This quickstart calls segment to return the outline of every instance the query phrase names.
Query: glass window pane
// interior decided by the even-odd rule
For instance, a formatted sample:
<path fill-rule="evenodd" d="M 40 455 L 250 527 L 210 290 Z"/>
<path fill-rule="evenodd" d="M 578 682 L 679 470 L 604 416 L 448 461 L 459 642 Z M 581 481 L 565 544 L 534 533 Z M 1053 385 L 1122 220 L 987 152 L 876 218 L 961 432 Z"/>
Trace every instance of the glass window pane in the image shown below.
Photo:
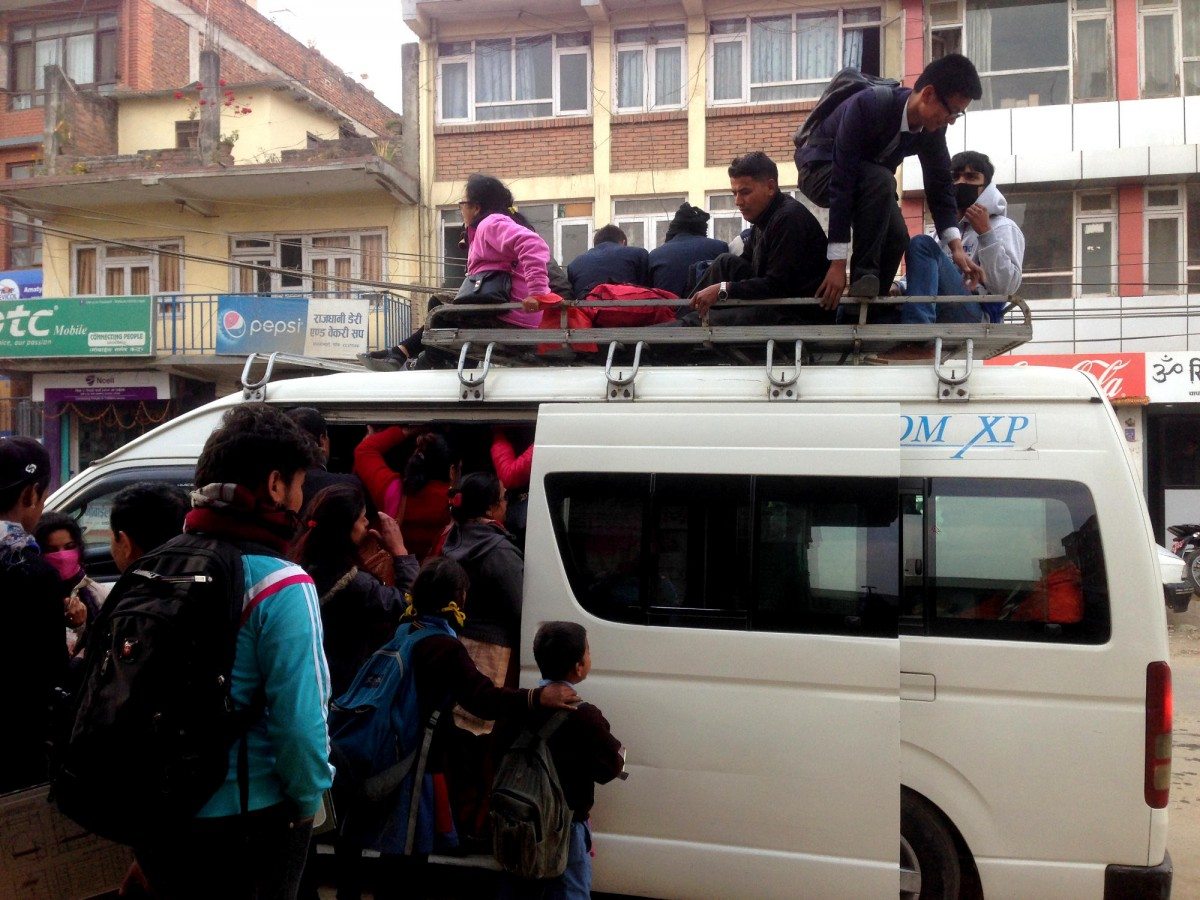
<path fill-rule="evenodd" d="M 713 99 L 717 101 L 741 99 L 743 95 L 742 78 L 742 42 L 727 42 L 713 43 Z"/>
<path fill-rule="evenodd" d="M 460 245 L 464 237 L 464 230 L 460 221 L 449 221 L 444 213 L 443 218 L 442 238 L 443 268 L 443 287 L 458 289 L 466 275 L 466 248 Z"/>
<path fill-rule="evenodd" d="M 280 263 L 280 268 L 296 270 L 296 274 L 284 274 L 280 276 L 280 283 L 282 287 L 303 287 L 303 276 L 299 273 L 303 266 L 303 252 L 300 238 L 284 238 L 279 241 Z"/>
<path fill-rule="evenodd" d="M 1186 96 L 1195 96 L 1200 95 L 1200 61 L 1184 62 L 1184 91 Z"/>
<path fill-rule="evenodd" d="M 45 89 L 44 70 L 45 66 L 61 64 L 61 42 L 57 40 L 40 41 L 35 45 L 34 78 L 36 89 L 41 90 Z"/>
<path fill-rule="evenodd" d="M 513 99 L 512 86 L 512 55 L 511 42 L 506 39 L 498 41 L 480 41 L 476 43 L 475 58 L 475 93 L 477 102 L 507 101 Z"/>
<path fill-rule="evenodd" d="M 792 45 L 792 20 L 790 16 L 752 19 L 750 40 L 751 46 L 751 84 L 787 81 L 792 79 L 791 49 Z"/>
<path fill-rule="evenodd" d="M 121 296 L 127 294 L 125 283 L 125 270 L 119 267 L 117 268 L 106 268 L 105 273 L 105 295 L 110 296 Z"/>
<path fill-rule="evenodd" d="M 70 37 L 66 39 L 66 55 L 65 70 L 67 75 L 78 85 L 87 85 L 95 82 L 95 35 L 88 34 Z"/>
<path fill-rule="evenodd" d="M 1040 239 L 1027 242 L 1023 270 L 1030 272 L 1070 271 L 1073 265 L 1071 252 L 1072 240 L 1073 199 L 1069 192 L 1036 192 L 1024 193 L 1015 191 L 1006 195 L 1008 202 L 1008 214 L 1025 234 L 1041 235 Z"/>
<path fill-rule="evenodd" d="M 930 21 L 933 26 L 948 24 L 953 24 L 961 22 L 961 15 L 958 0 L 937 0 L 928 4 Z"/>
<path fill-rule="evenodd" d="M 669 219 L 661 218 L 654 221 L 655 231 L 655 246 L 647 249 L 653 249 L 665 243 L 666 239 L 666 234 L 670 224 Z"/>
<path fill-rule="evenodd" d="M 177 292 L 181 290 L 181 258 L 172 255 L 160 254 L 158 259 L 159 277 L 158 292 L 167 293 Z M 172 249 L 179 250 L 178 246 Z"/>
<path fill-rule="evenodd" d="M 480 121 L 487 121 L 545 117 L 553 116 L 553 109 L 551 101 L 542 103 L 531 103 L 506 106 L 476 107 L 476 119 Z"/>
<path fill-rule="evenodd" d="M 562 266 L 567 266 L 589 248 L 591 229 L 589 223 L 569 223 L 562 225 L 560 234 L 559 261 Z"/>
<path fill-rule="evenodd" d="M 1067 69 L 1057 71 L 988 76 L 982 77 L 983 97 L 979 104 L 982 109 L 1000 109 L 1065 104 L 1069 102 L 1069 73 Z"/>
<path fill-rule="evenodd" d="M 588 55 L 584 53 L 573 53 L 559 56 L 560 81 L 559 96 L 559 107 L 561 111 L 587 112 L 588 108 Z"/>
<path fill-rule="evenodd" d="M 618 52 L 617 59 L 618 81 L 618 108 L 641 108 L 644 103 L 644 50 L 622 50 Z"/>
<path fill-rule="evenodd" d="M 1065 66 L 1069 63 L 1068 37 L 1069 5 L 1061 0 L 1042 0 L 1036 3 L 1025 0 L 966 0 L 966 51 L 981 73 L 1040 67 Z"/>
<path fill-rule="evenodd" d="M 721 215 L 713 217 L 713 236 L 717 239 L 729 243 L 739 236 L 745 224 L 740 216 Z"/>
<path fill-rule="evenodd" d="M 520 204 L 519 210 L 535 231 L 546 241 L 547 245 L 552 247 L 554 243 L 554 224 L 555 204 Z"/>
<path fill-rule="evenodd" d="M 668 195 L 670 196 L 649 197 L 615 200 L 614 209 L 616 215 L 651 214 L 673 216 L 679 205 L 683 203 L 686 198 L 682 195 Z"/>
<path fill-rule="evenodd" d="M 864 74 L 879 75 L 881 61 L 880 46 L 881 32 L 879 28 L 845 30 L 843 38 L 843 66 L 857 66 Z"/>
<path fill-rule="evenodd" d="M 1080 276 L 1081 290 L 1082 294 L 1107 294 L 1112 292 L 1113 226 L 1112 222 L 1081 222 L 1079 232 Z"/>
<path fill-rule="evenodd" d="M 110 83 L 116 81 L 118 77 L 117 53 L 118 45 L 116 32 L 105 32 L 98 35 L 99 49 L 99 67 L 96 78 L 98 83 Z"/>
<path fill-rule="evenodd" d="M 552 61 L 553 57 L 552 40 L 550 36 L 533 38 L 518 39 L 516 43 L 515 74 L 515 100 L 533 100 L 550 99 L 552 95 Z"/>
<path fill-rule="evenodd" d="M 1075 73 L 1075 100 L 1109 99 L 1112 95 L 1112 90 L 1108 26 L 1107 19 L 1084 19 L 1076 22 Z"/>
<path fill-rule="evenodd" d="M 361 276 L 364 281 L 383 281 L 384 270 L 383 259 L 383 235 L 363 235 L 360 239 L 361 261 Z"/>
<path fill-rule="evenodd" d="M 962 27 L 946 28 L 936 30 L 931 33 L 931 59 L 939 59 L 951 53 L 962 53 Z"/>
<path fill-rule="evenodd" d="M 838 69 L 838 19 L 836 14 L 797 16 L 796 73 L 797 79 L 829 79 Z M 848 32 L 847 39 L 849 44 L 853 35 L 861 36 L 861 31 Z M 858 43 L 861 50 L 861 38 Z"/>
<path fill-rule="evenodd" d="M 1189 184 L 1186 189 L 1187 199 L 1186 197 L 1187 208 L 1186 213 L 1187 223 L 1188 265 L 1200 265 L 1200 185 L 1194 184 Z"/>
<path fill-rule="evenodd" d="M 560 49 L 567 48 L 586 47 L 590 46 L 590 34 L 586 32 L 577 32 L 579 33 L 563 34 L 557 35 L 555 39 L 556 46 Z"/>
<path fill-rule="evenodd" d="M 13 86 L 16 91 L 30 91 L 34 89 L 34 46 L 30 44 L 24 44 L 15 47 L 13 57 Z"/>
<path fill-rule="evenodd" d="M 1146 197 L 1147 206 L 1154 207 L 1176 207 L 1179 203 L 1179 190 L 1176 188 L 1152 188 L 1147 190 Z"/>
<path fill-rule="evenodd" d="M 746 29 L 746 24 L 745 19 L 714 21 L 710 23 L 710 31 L 712 35 L 725 34 L 744 34 Z"/>
<path fill-rule="evenodd" d="M 1181 0 L 1182 45 L 1184 57 L 1200 57 L 1200 0 Z"/>
<path fill-rule="evenodd" d="M 857 24 L 876 23 L 881 20 L 880 10 L 877 8 L 866 8 L 862 9 L 849 9 L 845 10 L 844 17 L 846 24 Z"/>
<path fill-rule="evenodd" d="M 1143 16 L 1143 96 L 1172 96 L 1179 93 L 1175 37 L 1174 14 Z"/>
<path fill-rule="evenodd" d="M 617 223 L 626 235 L 628 245 L 632 247 L 645 247 L 645 227 L 643 221 L 625 221 Z"/>
<path fill-rule="evenodd" d="M 1082 193 L 1078 195 L 1078 201 L 1080 212 L 1089 212 L 1110 211 L 1113 207 L 1113 193 L 1106 191 L 1098 193 Z"/>
<path fill-rule="evenodd" d="M 150 274 L 150 269 L 147 265 L 130 268 L 130 293 L 133 295 L 145 295 L 151 293 Z"/>
<path fill-rule="evenodd" d="M 660 47 L 655 50 L 655 89 L 654 106 L 674 106 L 682 104 L 682 47 Z"/>
<path fill-rule="evenodd" d="M 1179 284 L 1181 251 L 1179 230 L 1180 224 L 1177 216 L 1168 218 L 1150 218 L 1147 223 L 1147 278 L 1146 293 L 1159 294 L 1176 294 L 1182 292 L 1183 287 Z"/>
<path fill-rule="evenodd" d="M 441 114 L 443 119 L 464 119 L 469 117 L 468 98 L 468 63 L 442 64 L 441 69 Z"/>
<path fill-rule="evenodd" d="M 633 28 L 617 29 L 614 33 L 614 39 L 617 44 L 644 44 L 647 42 L 649 29 L 645 27 L 637 27 Z"/>

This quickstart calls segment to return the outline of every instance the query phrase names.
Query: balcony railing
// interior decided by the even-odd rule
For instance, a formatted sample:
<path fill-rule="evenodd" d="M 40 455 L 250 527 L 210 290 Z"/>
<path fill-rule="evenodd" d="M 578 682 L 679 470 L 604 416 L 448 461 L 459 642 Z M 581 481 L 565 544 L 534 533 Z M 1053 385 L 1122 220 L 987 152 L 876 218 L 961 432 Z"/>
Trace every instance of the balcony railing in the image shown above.
<path fill-rule="evenodd" d="M 158 355 L 209 355 L 215 353 L 217 343 L 219 294 L 155 294 L 157 314 L 155 350 Z M 368 303 L 367 322 L 367 350 L 387 349 L 410 334 L 412 317 L 409 298 L 387 292 L 303 292 L 298 298 L 366 299 Z M 276 294 L 238 294 L 239 297 L 260 297 L 265 300 L 278 299 L 287 295 Z"/>

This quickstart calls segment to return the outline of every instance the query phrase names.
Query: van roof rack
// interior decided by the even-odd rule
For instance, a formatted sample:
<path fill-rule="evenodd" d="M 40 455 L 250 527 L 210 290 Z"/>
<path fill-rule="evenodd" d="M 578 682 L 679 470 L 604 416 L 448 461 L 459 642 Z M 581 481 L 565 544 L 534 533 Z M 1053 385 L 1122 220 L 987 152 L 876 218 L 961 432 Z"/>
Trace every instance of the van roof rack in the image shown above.
<path fill-rule="evenodd" d="M 366 367 L 359 363 L 278 352 L 268 354 L 253 352 L 246 358 L 240 381 L 244 400 L 261 401 L 265 399 L 266 388 L 270 382 L 277 364 L 300 369 L 313 369 L 325 372 L 360 372 L 367 371 Z M 265 359 L 265 366 L 262 376 L 256 380 L 251 381 L 253 366 L 261 359 Z"/>
<path fill-rule="evenodd" d="M 986 359 L 1014 349 L 1032 339 L 1031 313 L 1026 303 L 1015 296 L 973 295 L 958 297 L 880 297 L 853 301 L 858 308 L 857 321 L 833 325 L 792 324 L 716 326 L 706 324 L 684 327 L 669 325 L 576 328 L 567 326 L 569 308 L 578 307 L 594 310 L 658 307 L 687 307 L 691 302 L 685 299 L 662 299 L 567 302 L 558 307 L 559 327 L 531 329 L 497 326 L 496 313 L 522 309 L 521 304 L 448 304 L 430 310 L 423 336 L 424 345 L 456 353 L 469 345 L 468 356 L 475 360 L 484 348 L 490 347 L 493 362 L 530 365 L 597 364 L 595 356 L 571 352 L 572 346 L 619 344 L 717 350 L 717 361 L 758 364 L 745 353 L 750 348 L 758 358 L 766 341 L 788 346 L 802 340 L 808 364 L 856 364 L 904 344 L 942 342 L 942 359 L 963 358 L 969 341 L 975 358 Z M 920 302 L 946 304 L 977 302 L 1006 304 L 1002 321 L 995 323 L 963 324 L 878 324 L 869 322 L 868 309 Z M 820 303 L 817 298 L 724 301 L 723 308 L 784 308 L 784 314 Z M 673 364 L 689 362 L 686 352 L 666 354 Z M 709 365 L 715 360 L 711 353 L 700 361 Z"/>

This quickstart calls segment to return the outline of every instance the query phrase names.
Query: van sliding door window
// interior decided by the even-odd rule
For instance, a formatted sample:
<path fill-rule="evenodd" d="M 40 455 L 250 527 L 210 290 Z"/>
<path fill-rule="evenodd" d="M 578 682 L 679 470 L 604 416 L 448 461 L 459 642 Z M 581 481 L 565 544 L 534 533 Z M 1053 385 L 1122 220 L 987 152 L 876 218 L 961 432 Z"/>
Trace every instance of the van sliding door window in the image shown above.
<path fill-rule="evenodd" d="M 895 480 L 659 474 L 555 474 L 546 480 L 558 544 L 574 594 L 584 608 L 601 618 L 658 626 L 896 636 L 899 559 L 897 488 Z"/>
<path fill-rule="evenodd" d="M 1104 558 L 1094 505 L 1088 489 L 1079 483 L 1047 480 L 941 479 L 932 479 L 925 509 L 926 546 L 930 547 L 928 588 L 933 602 L 926 607 L 931 634 L 1022 640 L 1046 640 L 1103 644 L 1110 634 L 1109 603 Z"/>

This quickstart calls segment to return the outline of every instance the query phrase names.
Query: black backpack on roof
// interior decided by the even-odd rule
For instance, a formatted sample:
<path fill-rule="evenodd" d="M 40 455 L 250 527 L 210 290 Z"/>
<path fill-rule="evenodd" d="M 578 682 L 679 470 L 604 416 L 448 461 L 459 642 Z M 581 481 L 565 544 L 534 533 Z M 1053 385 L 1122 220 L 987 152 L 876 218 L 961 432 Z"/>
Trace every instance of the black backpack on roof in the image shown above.
<path fill-rule="evenodd" d="M 881 101 L 891 98 L 893 89 L 901 85 L 896 79 L 865 74 L 855 67 L 846 67 L 834 75 L 804 122 L 793 136 L 793 142 L 798 150 L 808 145 L 827 144 L 825 139 L 813 139 L 814 132 L 841 104 L 851 97 L 868 88 L 874 89 Z M 888 147 L 879 155 L 879 159 L 885 158 L 894 150 L 899 138 L 897 134 L 896 142 Z"/>
<path fill-rule="evenodd" d="M 188 823 L 223 783 L 227 777 L 230 749 L 263 714 L 264 703 L 259 699 L 248 708 L 236 709 L 231 694 L 232 671 L 245 591 L 242 554 L 252 548 L 196 534 L 183 534 L 140 558 L 117 582 L 87 636 L 86 659 L 64 745 L 56 748 L 52 795 L 60 811 L 90 831 L 111 840 L 135 846 Z M 249 800 L 244 739 L 238 767 L 243 813 Z"/>

